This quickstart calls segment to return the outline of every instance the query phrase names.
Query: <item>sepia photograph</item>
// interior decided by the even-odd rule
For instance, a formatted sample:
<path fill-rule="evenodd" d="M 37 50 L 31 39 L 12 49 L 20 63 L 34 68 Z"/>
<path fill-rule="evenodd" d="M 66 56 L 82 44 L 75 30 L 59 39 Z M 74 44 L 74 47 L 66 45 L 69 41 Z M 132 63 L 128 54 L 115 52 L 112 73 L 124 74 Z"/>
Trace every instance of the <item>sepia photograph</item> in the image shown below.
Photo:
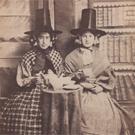
<path fill-rule="evenodd" d="M 135 135 L 135 0 L 0 0 L 0 135 Z"/>

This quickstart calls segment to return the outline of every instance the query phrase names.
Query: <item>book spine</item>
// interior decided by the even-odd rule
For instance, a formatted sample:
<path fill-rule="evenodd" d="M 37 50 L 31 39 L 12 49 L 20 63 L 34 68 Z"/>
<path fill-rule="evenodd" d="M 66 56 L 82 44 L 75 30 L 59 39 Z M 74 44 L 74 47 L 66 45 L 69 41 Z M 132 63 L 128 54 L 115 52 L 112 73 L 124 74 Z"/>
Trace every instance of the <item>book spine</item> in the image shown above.
<path fill-rule="evenodd" d="M 107 53 L 107 36 L 104 36 L 100 38 L 100 49 L 106 53 Z"/>
<path fill-rule="evenodd" d="M 114 64 L 115 62 L 115 40 L 114 36 L 115 38 L 114 34 L 111 39 L 112 46 L 111 44 L 112 50 L 112 56 L 111 56 Z"/>
<path fill-rule="evenodd" d="M 131 63 L 133 63 L 133 54 L 132 50 L 133 50 L 132 40 L 132 36 L 130 36 L 130 41 L 131 53 Z"/>
<path fill-rule="evenodd" d="M 113 43 L 113 36 L 109 36 L 108 39 L 108 54 L 110 62 L 113 63 L 114 61 L 114 50 L 113 46 L 114 48 Z"/>
<path fill-rule="evenodd" d="M 135 62 L 135 37 L 133 36 L 132 35 L 131 45 L 132 43 L 131 47 L 132 45 L 132 60 L 134 64 Z"/>
<path fill-rule="evenodd" d="M 119 22 L 118 17 L 118 7 L 114 6 L 113 8 L 112 6 L 112 26 L 118 26 L 118 20 Z"/>
<path fill-rule="evenodd" d="M 112 7 L 112 26 L 115 26 L 115 7 Z"/>
<path fill-rule="evenodd" d="M 132 55 L 131 57 L 132 49 L 130 41 L 130 36 L 127 35 L 126 38 L 126 47 L 127 61 L 129 63 L 131 63 L 131 59 Z"/>
<path fill-rule="evenodd" d="M 120 64 L 120 42 L 121 36 L 119 34 L 118 43 L 118 52 L 119 50 L 118 55 L 119 60 L 118 60 Z"/>
<path fill-rule="evenodd" d="M 103 48 L 104 46 L 104 51 L 107 56 L 107 50 L 108 42 L 108 38 L 109 37 L 105 36 L 104 40 L 104 44 Z"/>
<path fill-rule="evenodd" d="M 108 26 L 112 26 L 112 7 L 108 7 Z"/>
<path fill-rule="evenodd" d="M 117 76 L 116 87 L 116 100 L 119 100 L 117 101 L 121 100 L 120 94 L 121 96 L 120 91 L 119 78 L 119 76 Z"/>
<path fill-rule="evenodd" d="M 124 37 L 124 47 L 123 48 L 125 53 L 124 57 L 126 64 L 128 62 L 127 57 L 128 57 L 127 54 L 128 56 L 127 51 L 127 47 L 128 49 L 127 42 L 127 38 L 125 34 Z"/>
<path fill-rule="evenodd" d="M 126 88 L 125 90 L 124 79 L 123 81 L 124 77 L 125 76 L 119 76 L 119 80 L 121 89 L 121 94 L 122 100 L 127 100 L 128 99 L 127 97 Z"/>
<path fill-rule="evenodd" d="M 102 7 L 102 17 L 103 27 L 105 26 L 105 22 L 104 19 L 105 18 L 104 9 L 106 8 Z"/>
<path fill-rule="evenodd" d="M 125 37 L 126 36 L 122 35 L 120 41 L 120 61 L 121 63 L 126 62 L 126 54 L 125 41 Z"/>
<path fill-rule="evenodd" d="M 135 88 L 135 75 L 132 74 L 130 77 L 131 81 L 133 85 L 133 88 Z M 135 89 L 133 89 L 134 91 L 135 94 Z"/>
<path fill-rule="evenodd" d="M 124 26 L 124 8 L 125 7 L 121 6 L 119 8 L 119 15 L 118 13 L 119 17 L 119 24 L 120 26 Z"/>
<path fill-rule="evenodd" d="M 114 59 L 115 63 L 118 63 L 119 61 L 119 36 L 114 36 L 114 44 L 115 48 Z"/>
<path fill-rule="evenodd" d="M 96 8 L 97 12 L 97 27 L 103 27 L 103 22 L 104 24 L 103 20 L 104 22 L 103 17 L 103 8 L 102 7 L 98 7 Z"/>
<path fill-rule="evenodd" d="M 135 99 L 135 95 L 134 90 L 133 90 L 131 81 L 129 75 L 126 75 L 125 78 L 125 83 L 127 88 L 128 98 L 130 100 L 134 100 Z"/>
<path fill-rule="evenodd" d="M 99 27 L 99 8 L 97 7 L 95 8 L 96 12 L 96 26 Z"/>
<path fill-rule="evenodd" d="M 105 27 L 108 26 L 108 8 L 106 7 L 104 7 L 104 25 Z"/>
<path fill-rule="evenodd" d="M 107 43 L 106 46 L 107 56 L 110 62 L 112 61 L 110 61 L 109 48 L 109 39 L 110 35 L 107 35 L 107 40 L 106 38 Z"/>
<path fill-rule="evenodd" d="M 123 8 L 125 9 L 124 12 L 124 20 L 126 24 L 124 25 L 130 26 L 134 26 L 135 24 L 135 18 L 134 20 L 135 16 L 135 9 L 134 11 L 135 6 L 131 6 L 129 7 L 127 6 Z"/>
<path fill-rule="evenodd" d="M 119 20 L 120 22 L 119 16 L 119 6 L 116 6 L 115 9 L 115 16 L 113 16 L 115 19 L 114 18 L 115 22 L 115 26 L 119 26 L 120 24 Z"/>

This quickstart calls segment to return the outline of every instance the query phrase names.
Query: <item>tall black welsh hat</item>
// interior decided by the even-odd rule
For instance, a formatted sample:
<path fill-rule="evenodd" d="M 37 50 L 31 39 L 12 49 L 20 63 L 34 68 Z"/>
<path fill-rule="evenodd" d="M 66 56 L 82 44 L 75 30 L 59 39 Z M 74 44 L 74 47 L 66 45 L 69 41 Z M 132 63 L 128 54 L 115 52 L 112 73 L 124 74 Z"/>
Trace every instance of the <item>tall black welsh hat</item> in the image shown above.
<path fill-rule="evenodd" d="M 42 9 L 38 9 L 36 12 L 36 25 L 35 23 L 36 27 L 35 25 L 35 30 L 31 31 L 28 31 L 23 34 L 25 34 L 38 36 L 40 34 L 46 32 L 51 33 L 49 34 L 54 35 L 60 34 L 63 32 L 58 30 L 53 30 L 51 23 L 51 21 L 49 9 L 46 10 Z"/>
<path fill-rule="evenodd" d="M 106 32 L 98 29 L 96 27 L 96 10 L 91 8 L 86 8 L 88 9 L 84 9 L 83 8 L 82 13 L 80 24 L 80 27 L 76 29 L 73 29 L 71 30 L 71 34 L 76 35 L 80 35 L 87 31 L 89 31 L 95 35 L 99 37 L 100 37 L 106 34 Z"/>

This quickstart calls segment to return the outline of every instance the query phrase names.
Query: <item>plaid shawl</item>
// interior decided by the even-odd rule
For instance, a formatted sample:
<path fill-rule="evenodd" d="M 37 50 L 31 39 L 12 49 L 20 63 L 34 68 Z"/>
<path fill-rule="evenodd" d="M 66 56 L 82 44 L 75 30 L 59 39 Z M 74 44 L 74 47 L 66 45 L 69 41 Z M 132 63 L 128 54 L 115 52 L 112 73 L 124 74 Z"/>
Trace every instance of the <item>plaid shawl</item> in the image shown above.
<path fill-rule="evenodd" d="M 63 60 L 59 52 L 57 51 L 53 48 L 50 48 L 48 52 L 39 50 L 40 49 L 34 49 L 28 52 L 23 56 L 22 61 L 23 66 L 29 71 L 31 72 L 33 71 L 33 67 L 36 66 L 38 67 L 35 67 L 39 69 L 37 69 L 38 71 L 45 70 L 47 65 L 46 66 L 44 62 L 47 61 L 48 61 L 48 64 L 52 65 L 49 68 L 53 69 L 54 72 L 58 74 L 60 74 L 63 70 L 64 69 L 63 66 Z M 42 53 L 44 57 L 42 57 L 42 59 L 37 57 L 40 55 L 42 55 Z"/>

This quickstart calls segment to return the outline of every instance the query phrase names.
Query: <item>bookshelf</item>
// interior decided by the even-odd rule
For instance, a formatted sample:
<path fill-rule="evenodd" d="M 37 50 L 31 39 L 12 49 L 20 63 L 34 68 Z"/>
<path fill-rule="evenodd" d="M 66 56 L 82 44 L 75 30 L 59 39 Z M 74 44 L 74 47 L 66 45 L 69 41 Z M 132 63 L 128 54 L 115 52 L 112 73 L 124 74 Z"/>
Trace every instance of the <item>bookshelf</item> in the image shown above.
<path fill-rule="evenodd" d="M 125 26 L 123 27 L 127 26 L 129 26 L 127 27 L 132 26 L 130 27 L 135 26 L 135 2 L 95 2 L 94 5 L 95 10 L 96 8 L 97 14 L 97 26 L 102 28 L 103 27 L 110 27 L 121 26 Z"/>
<path fill-rule="evenodd" d="M 126 33 L 121 34 L 117 33 L 111 33 L 110 35 L 110 33 L 106 36 L 107 37 L 102 40 L 104 40 L 102 44 L 106 44 L 106 46 L 107 54 L 111 63 L 114 64 L 118 63 L 133 64 L 135 63 L 135 33 L 130 34 Z"/>
<path fill-rule="evenodd" d="M 116 88 L 112 91 L 111 95 L 121 104 L 128 110 L 130 111 L 135 120 L 135 116 L 134 114 L 135 110 L 135 60 L 135 1 L 120 1 L 109 2 L 101 1 L 103 2 L 94 1 L 93 6 L 96 10 L 97 27 L 107 32 L 107 36 L 101 38 L 101 45 L 106 52 L 109 59 L 112 64 L 112 68 L 113 67 L 117 77 L 116 84 Z"/>
<path fill-rule="evenodd" d="M 123 63 L 131 65 L 135 63 L 135 2 L 95 2 L 93 5 L 97 12 L 96 17 L 97 15 L 97 27 L 107 32 L 108 34 L 104 39 L 103 44 L 106 44 L 106 51 L 110 61 L 113 64 L 119 63 Z"/>

